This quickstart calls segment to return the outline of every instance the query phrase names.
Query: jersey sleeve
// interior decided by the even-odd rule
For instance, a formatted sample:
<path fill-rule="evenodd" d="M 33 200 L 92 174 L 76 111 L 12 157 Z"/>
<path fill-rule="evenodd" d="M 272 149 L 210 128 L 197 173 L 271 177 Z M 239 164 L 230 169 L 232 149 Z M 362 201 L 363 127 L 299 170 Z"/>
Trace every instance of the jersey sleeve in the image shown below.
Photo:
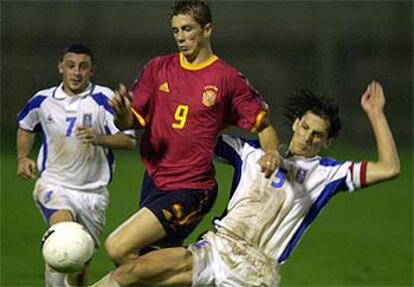
<path fill-rule="evenodd" d="M 229 124 L 254 132 L 260 128 L 267 113 L 264 102 L 258 91 L 252 87 L 246 77 L 243 74 L 240 73 L 231 80 L 232 97 L 232 106 L 229 118 Z"/>
<path fill-rule="evenodd" d="M 40 95 L 35 95 L 29 100 L 23 108 L 18 114 L 16 118 L 18 122 L 19 128 L 30 132 L 37 132 L 40 127 L 40 119 L 38 111 L 43 101 L 48 97 Z"/>
<path fill-rule="evenodd" d="M 155 82 L 156 63 L 156 59 L 153 59 L 145 65 L 140 74 L 133 84 L 132 90 L 133 98 L 131 110 L 137 121 L 141 127 L 145 127 L 149 117 L 150 107 L 150 100 L 154 92 Z"/>
<path fill-rule="evenodd" d="M 367 164 L 366 160 L 361 162 L 352 162 L 349 167 L 348 172 L 348 177 L 347 177 L 349 182 L 348 186 L 351 188 L 347 189 L 352 192 L 353 191 L 362 188 L 366 186 L 366 176 Z"/>
<path fill-rule="evenodd" d="M 118 133 L 119 129 L 115 126 L 114 119 L 114 112 L 112 107 L 109 102 L 110 98 L 112 98 L 114 94 L 111 89 L 107 88 L 100 87 L 100 89 L 97 93 L 92 95 L 92 98 L 99 107 L 100 107 L 98 117 L 99 117 L 98 124 L 102 132 L 103 129 L 104 134 L 108 135 L 112 135 Z"/>
<path fill-rule="evenodd" d="M 366 162 L 357 162 L 349 161 L 341 162 L 328 158 L 323 158 L 320 160 L 321 170 L 321 174 L 324 174 L 325 183 L 331 187 L 336 186 L 335 190 L 339 191 L 352 192 L 356 190 L 364 187 L 366 182 Z"/>
<path fill-rule="evenodd" d="M 246 140 L 240 137 L 235 137 L 228 135 L 222 135 L 218 137 L 214 152 L 215 154 L 215 158 L 221 161 L 229 164 L 235 167 L 240 160 L 243 154 L 243 150 L 246 144 Z"/>

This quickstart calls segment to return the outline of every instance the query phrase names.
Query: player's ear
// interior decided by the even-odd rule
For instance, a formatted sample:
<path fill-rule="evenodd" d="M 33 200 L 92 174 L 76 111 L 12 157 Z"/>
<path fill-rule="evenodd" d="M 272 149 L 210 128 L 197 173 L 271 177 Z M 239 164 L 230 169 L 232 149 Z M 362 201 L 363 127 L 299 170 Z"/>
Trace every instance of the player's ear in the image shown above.
<path fill-rule="evenodd" d="M 63 74 L 63 63 L 64 62 L 60 61 L 58 63 L 58 70 L 60 74 Z"/>
<path fill-rule="evenodd" d="M 296 118 L 292 125 L 292 130 L 294 133 L 297 129 L 299 125 L 300 119 L 298 118 Z"/>
<path fill-rule="evenodd" d="M 204 31 L 204 36 L 208 38 L 210 38 L 212 34 L 212 23 L 209 23 L 205 25 L 203 29 Z"/>
<path fill-rule="evenodd" d="M 90 74 L 91 76 L 95 74 L 96 68 L 96 67 L 97 66 L 93 65 L 92 64 Z"/>
<path fill-rule="evenodd" d="M 330 137 L 332 138 L 327 138 L 325 141 L 324 145 L 322 146 L 325 148 L 329 148 L 332 144 L 334 140 L 334 138 Z"/>

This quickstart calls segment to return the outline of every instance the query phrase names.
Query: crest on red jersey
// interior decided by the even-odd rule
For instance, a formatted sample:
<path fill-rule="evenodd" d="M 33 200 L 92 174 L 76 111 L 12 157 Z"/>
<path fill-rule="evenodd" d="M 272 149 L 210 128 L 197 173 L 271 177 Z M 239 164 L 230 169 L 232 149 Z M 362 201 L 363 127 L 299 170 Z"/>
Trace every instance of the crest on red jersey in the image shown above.
<path fill-rule="evenodd" d="M 214 85 L 208 85 L 204 87 L 203 97 L 202 98 L 202 102 L 206 107 L 210 107 L 214 105 L 217 96 L 218 88 Z"/>

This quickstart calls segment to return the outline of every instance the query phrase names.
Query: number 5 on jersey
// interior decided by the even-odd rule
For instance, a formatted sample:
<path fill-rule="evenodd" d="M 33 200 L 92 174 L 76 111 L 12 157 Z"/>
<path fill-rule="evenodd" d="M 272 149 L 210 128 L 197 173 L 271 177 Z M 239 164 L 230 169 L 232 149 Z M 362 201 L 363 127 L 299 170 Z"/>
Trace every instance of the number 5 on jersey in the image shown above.
<path fill-rule="evenodd" d="M 174 117 L 174 121 L 172 125 L 173 128 L 176 129 L 183 129 L 185 125 L 187 118 L 189 109 L 187 105 L 181 105 L 181 104 L 177 106 Z"/>
<path fill-rule="evenodd" d="M 273 187 L 278 188 L 282 187 L 286 180 L 285 171 L 279 169 L 275 175 L 275 179 L 271 184 Z"/>

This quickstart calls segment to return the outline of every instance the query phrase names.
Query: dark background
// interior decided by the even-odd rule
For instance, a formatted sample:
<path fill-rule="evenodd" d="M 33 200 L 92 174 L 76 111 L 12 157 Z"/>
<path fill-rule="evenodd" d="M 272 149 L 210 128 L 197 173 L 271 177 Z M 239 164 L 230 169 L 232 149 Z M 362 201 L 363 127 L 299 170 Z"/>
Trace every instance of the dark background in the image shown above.
<path fill-rule="evenodd" d="M 342 132 L 336 143 L 329 151 L 329 155 L 341 159 L 376 159 L 375 140 L 359 103 L 361 95 L 370 81 L 374 78 L 382 83 L 386 94 L 386 112 L 400 152 L 402 172 L 398 179 L 348 195 L 338 195 L 321 214 L 282 269 L 282 286 L 356 286 L 413 286 L 413 96 L 413 1 L 210 1 L 214 24 L 213 49 L 216 54 L 245 74 L 271 106 L 272 120 L 285 143 L 288 139 L 290 128 L 283 119 L 282 106 L 289 94 L 300 87 L 310 88 L 335 98 L 340 106 L 344 125 Z M 7 1 L 1 0 L 1 83 L 0 92 L 1 114 L 1 156 L 0 173 L 1 216 L 0 287 L 32 287 L 43 286 L 43 262 L 40 253 L 40 239 L 46 227 L 31 197 L 34 181 L 23 181 L 16 176 L 15 141 L 17 124 L 15 116 L 25 103 L 36 91 L 59 84 L 61 80 L 57 70 L 57 63 L 62 47 L 72 42 L 83 42 L 94 49 L 97 67 L 96 83 L 116 88 L 119 82 L 131 85 L 139 71 L 148 60 L 156 55 L 169 53 L 176 50 L 171 31 L 168 14 L 171 1 Z M 117 151 L 117 166 L 114 179 L 110 186 L 111 202 L 107 212 L 107 224 L 103 231 L 102 240 L 123 221 L 136 211 L 143 168 L 136 151 Z M 213 209 L 186 242 L 194 242 L 200 233 L 211 228 L 211 217 L 220 215 L 225 207 L 231 183 L 232 169 L 216 163 L 219 197 Z M 91 263 L 90 282 L 94 282 L 113 267 L 102 247 Z M 32 156 L 37 156 L 34 148 Z"/>
<path fill-rule="evenodd" d="M 297 88 L 306 87 L 335 98 L 340 106 L 345 125 L 339 140 L 344 143 L 371 146 L 372 142 L 366 136 L 370 128 L 359 105 L 360 96 L 371 79 L 376 79 L 383 84 L 387 99 L 387 113 L 399 145 L 412 145 L 413 72 L 413 47 L 412 43 L 413 27 L 413 1 L 407 1 L 237 1 L 210 1 L 214 23 L 213 49 L 216 54 L 244 73 L 270 104 L 272 111 L 272 120 L 279 129 L 283 140 L 287 140 L 288 130 L 282 117 L 282 106 L 287 96 Z M 144 64 L 155 55 L 169 53 L 176 50 L 170 29 L 169 14 L 170 1 L 2 1 L 2 73 L 1 100 L 2 112 L 1 123 L 3 132 L 16 129 L 15 115 L 33 93 L 38 90 L 58 84 L 60 80 L 56 66 L 62 47 L 71 42 L 83 42 L 92 47 L 96 55 L 97 71 L 94 82 L 116 88 L 120 81 L 130 86 Z"/>

